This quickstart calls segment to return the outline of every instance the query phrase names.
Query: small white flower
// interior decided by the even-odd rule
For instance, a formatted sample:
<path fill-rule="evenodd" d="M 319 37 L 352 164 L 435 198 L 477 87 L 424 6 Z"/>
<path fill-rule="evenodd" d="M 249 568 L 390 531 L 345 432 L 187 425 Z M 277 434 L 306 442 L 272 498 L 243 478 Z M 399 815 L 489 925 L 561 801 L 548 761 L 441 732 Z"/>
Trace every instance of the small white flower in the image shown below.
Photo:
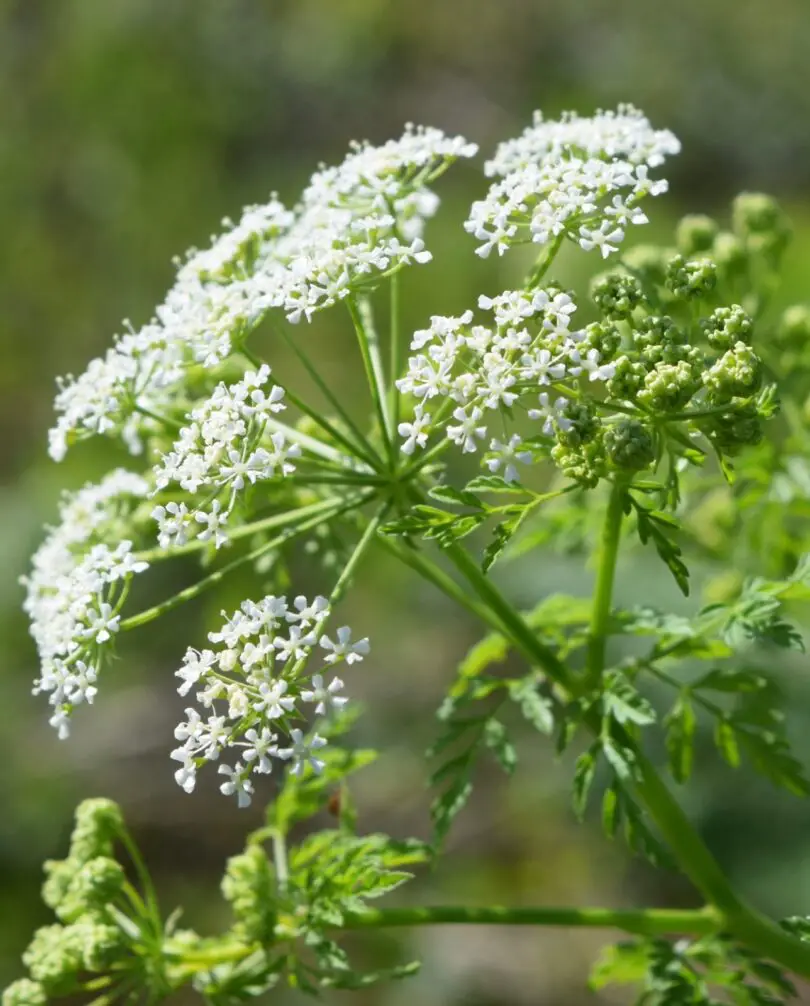
<path fill-rule="evenodd" d="M 276 719 L 282 717 L 287 712 L 291 712 L 295 706 L 295 701 L 294 697 L 286 695 L 289 687 L 287 681 L 281 679 L 271 683 L 262 683 L 259 689 L 261 699 L 253 705 L 255 710 L 262 713 L 269 719 Z"/>
<path fill-rule="evenodd" d="M 302 627 L 322 621 L 329 615 L 329 602 L 324 596 L 316 596 L 311 603 L 302 595 L 295 598 L 293 602 L 294 610 L 286 611 L 286 617 L 289 622 L 300 622 Z"/>
<path fill-rule="evenodd" d="M 328 655 L 324 658 L 327 663 L 334 663 L 344 658 L 348 664 L 361 661 L 363 657 L 369 653 L 370 648 L 368 638 L 363 638 L 353 643 L 351 641 L 351 629 L 347 626 L 342 626 L 336 630 L 336 641 L 332 641 L 328 636 L 324 635 L 320 641 L 321 647 L 329 651 Z"/>
<path fill-rule="evenodd" d="M 316 773 L 320 773 L 326 763 L 315 756 L 312 752 L 322 748 L 328 743 L 325 739 L 316 734 L 307 740 L 300 729 L 294 727 L 290 732 L 290 738 L 293 746 L 278 750 L 278 757 L 292 761 L 290 772 L 294 775 L 300 775 L 308 763 Z"/>
<path fill-rule="evenodd" d="M 486 434 L 486 426 L 480 424 L 480 420 L 483 414 L 480 408 L 474 407 L 469 415 L 463 407 L 459 407 L 453 413 L 453 418 L 457 420 L 458 425 L 447 427 L 446 431 L 448 438 L 458 445 L 462 447 L 463 452 L 468 453 L 475 452 L 477 448 L 476 441 L 484 438 Z"/>
<path fill-rule="evenodd" d="M 283 663 L 291 659 L 295 661 L 304 659 L 317 640 L 316 634 L 310 632 L 302 635 L 301 625 L 289 625 L 289 636 L 285 638 L 278 636 L 274 638 L 273 645 L 276 650 L 276 658 L 279 662 Z"/>
<path fill-rule="evenodd" d="M 491 473 L 497 473 L 503 467 L 503 478 L 508 483 L 518 481 L 519 478 L 515 462 L 526 464 L 531 463 L 532 457 L 531 452 L 519 450 L 522 440 L 521 436 L 514 434 L 506 445 L 494 438 L 490 444 L 490 450 L 494 454 L 485 461 Z"/>
<path fill-rule="evenodd" d="M 175 672 L 175 676 L 181 678 L 183 683 L 177 689 L 179 695 L 185 696 L 190 690 L 214 665 L 216 661 L 216 655 L 210 650 L 197 651 L 189 646 L 183 659 L 183 667 Z"/>
<path fill-rule="evenodd" d="M 272 769 L 271 756 L 277 753 L 278 749 L 276 742 L 278 737 L 265 727 L 258 733 L 254 727 L 245 732 L 244 738 L 247 744 L 244 754 L 245 761 L 251 764 L 255 762 L 254 771 L 264 774 L 269 774 Z"/>
<path fill-rule="evenodd" d="M 600 364 L 600 355 L 597 349 L 590 349 L 584 358 L 580 357 L 576 351 L 570 355 L 581 365 L 582 370 L 588 373 L 590 382 L 601 381 L 606 381 L 612 379 L 615 374 L 615 364 L 612 363 Z"/>
<path fill-rule="evenodd" d="M 568 404 L 568 400 L 564 397 L 558 397 L 552 405 L 548 394 L 544 392 L 538 396 L 540 409 L 529 409 L 528 416 L 531 420 L 544 419 L 542 430 L 543 434 L 550 437 L 554 432 L 555 424 L 563 431 L 570 430 L 572 422 L 564 415 L 564 411 Z"/>
<path fill-rule="evenodd" d="M 413 420 L 409 422 L 403 422 L 398 425 L 398 434 L 405 439 L 400 449 L 405 455 L 412 455 L 417 447 L 422 448 L 426 445 L 428 437 L 426 430 L 430 423 L 430 414 L 424 413 L 420 406 L 415 410 Z"/>
<path fill-rule="evenodd" d="M 609 221 L 603 221 L 599 228 L 592 229 L 582 225 L 579 230 L 579 243 L 583 250 L 588 251 L 595 249 L 599 249 L 603 258 L 607 258 L 612 252 L 618 251 L 618 246 L 624 238 L 624 231 Z"/>
<path fill-rule="evenodd" d="M 175 760 L 181 761 L 181 767 L 176 770 L 174 774 L 175 781 L 188 794 L 192 793 L 196 784 L 196 775 L 197 769 L 195 760 L 186 749 L 181 748 L 172 752 L 170 757 Z"/>
<path fill-rule="evenodd" d="M 163 506 L 159 505 L 154 508 L 151 515 L 158 524 L 158 542 L 161 548 L 169 548 L 173 546 L 183 546 L 187 540 L 187 532 L 191 518 L 185 503 L 179 503 L 172 501 Z"/>
<path fill-rule="evenodd" d="M 249 769 L 247 769 L 238 761 L 233 768 L 224 764 L 219 766 L 218 772 L 228 777 L 220 786 L 220 792 L 227 796 L 237 796 L 237 805 L 240 809 L 248 807 L 251 803 L 254 787 L 248 776 Z"/>
<path fill-rule="evenodd" d="M 228 541 L 228 536 L 222 529 L 227 523 L 229 516 L 229 511 L 220 512 L 221 504 L 219 500 L 214 500 L 209 512 L 195 511 L 194 518 L 197 522 L 204 525 L 204 529 L 198 536 L 200 540 L 205 541 L 213 539 L 215 547 L 218 549 Z"/>
<path fill-rule="evenodd" d="M 90 610 L 86 616 L 87 626 L 83 634 L 84 638 L 91 639 L 98 644 L 108 641 L 118 629 L 120 622 L 120 616 L 114 613 L 110 604 L 106 602 L 99 603 L 98 610 Z"/>
<path fill-rule="evenodd" d="M 301 691 L 301 699 L 306 702 L 317 703 L 315 710 L 316 715 L 325 715 L 328 710 L 340 710 L 348 701 L 347 697 L 337 695 L 344 687 L 343 681 L 335 677 L 328 686 L 324 686 L 324 680 L 322 675 L 316 673 L 312 678 L 312 689 Z"/>

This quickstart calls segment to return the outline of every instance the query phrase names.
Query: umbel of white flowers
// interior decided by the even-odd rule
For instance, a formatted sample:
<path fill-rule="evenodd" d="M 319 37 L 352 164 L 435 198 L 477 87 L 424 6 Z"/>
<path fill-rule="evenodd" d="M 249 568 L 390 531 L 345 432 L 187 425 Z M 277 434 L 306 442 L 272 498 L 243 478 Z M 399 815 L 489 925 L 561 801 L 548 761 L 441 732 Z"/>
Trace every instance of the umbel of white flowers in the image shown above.
<path fill-rule="evenodd" d="M 196 699 L 207 715 L 202 716 L 194 706 L 186 709 L 186 719 L 175 729 L 175 738 L 182 743 L 171 755 L 181 765 L 174 775 L 179 785 L 189 794 L 195 787 L 197 770 L 204 762 L 217 761 L 226 750 L 238 757 L 235 765 L 219 764 L 219 772 L 227 777 L 220 787 L 225 795 L 236 795 L 240 806 L 248 806 L 253 790 L 250 774 L 271 772 L 273 758 L 289 761 L 295 775 L 308 763 L 318 772 L 324 765 L 315 752 L 327 743 L 315 730 L 308 738 L 295 724 L 298 702 L 312 705 L 317 716 L 345 706 L 342 680 L 334 676 L 327 684 L 323 670 L 306 679 L 301 676 L 304 666 L 314 658 L 317 646 L 325 652 L 323 662 L 327 665 L 358 662 L 370 651 L 367 638 L 352 642 L 349 627 L 338 628 L 334 639 L 322 631 L 331 609 L 326 598 L 318 596 L 311 603 L 303 596 L 296 597 L 291 606 L 285 597 L 267 596 L 257 602 L 246 601 L 208 639 L 217 649 L 188 649 L 177 676 L 183 680 L 177 691 L 184 696 L 196 687 Z"/>
<path fill-rule="evenodd" d="M 102 434 L 145 458 L 140 473 L 117 470 L 63 501 L 59 522 L 34 556 L 25 605 L 42 664 L 34 690 L 49 695 L 52 724 L 65 738 L 75 707 L 95 700 L 100 672 L 127 620 L 122 614 L 134 577 L 162 558 L 198 547 L 226 548 L 261 509 L 288 507 L 293 484 L 328 508 L 328 481 L 374 473 L 365 457 L 335 444 L 334 427 L 307 408 L 247 349 L 246 340 L 269 312 L 294 324 L 345 301 L 356 327 L 371 292 L 399 271 L 432 259 L 424 240 L 425 224 L 439 206 L 431 184 L 457 160 L 475 155 L 476 145 L 431 128 L 408 126 L 402 137 L 379 146 L 356 144 L 340 166 L 319 168 L 292 209 L 273 195 L 265 205 L 250 206 L 203 250 L 192 249 L 178 265 L 176 280 L 151 320 L 138 330 L 128 324 L 105 355 L 59 385 L 49 453 L 59 461 L 76 441 Z M 549 454 L 541 447 L 579 422 L 576 399 L 594 382 L 612 381 L 616 367 L 597 338 L 573 324 L 577 306 L 569 294 L 552 287 L 481 296 L 478 316 L 432 317 L 429 328 L 415 333 L 405 373 L 387 374 L 384 393 L 408 395 L 399 413 L 403 455 L 425 448 L 433 432 L 470 454 L 485 446 L 483 465 L 514 482 L 522 465 Z M 269 773 L 274 759 L 318 768 L 322 738 L 299 718 L 307 705 L 320 717 L 343 704 L 342 682 L 312 664 L 320 652 L 325 665 L 356 662 L 369 651 L 366 639 L 352 643 L 349 628 L 323 631 L 330 603 L 269 596 L 243 605 L 209 640 L 217 649 L 188 650 L 180 672 L 182 695 L 194 690 L 197 702 L 177 729 L 177 782 L 191 792 L 200 766 L 230 751 L 236 761 L 221 761 L 222 791 L 248 803 L 255 773 Z M 479 241 L 479 255 L 529 241 L 541 245 L 568 240 L 606 256 L 618 247 L 628 226 L 646 222 L 640 201 L 667 188 L 647 175 L 679 147 L 671 133 L 654 130 L 640 112 L 626 105 L 615 111 L 545 123 L 539 116 L 522 137 L 502 145 L 485 170 L 496 179 L 485 198 L 473 205 L 466 227 Z M 519 435 L 490 436 L 490 420 L 520 404 L 539 425 L 539 446 L 526 447 Z M 315 421 L 306 431 L 284 414 L 291 405 Z"/>

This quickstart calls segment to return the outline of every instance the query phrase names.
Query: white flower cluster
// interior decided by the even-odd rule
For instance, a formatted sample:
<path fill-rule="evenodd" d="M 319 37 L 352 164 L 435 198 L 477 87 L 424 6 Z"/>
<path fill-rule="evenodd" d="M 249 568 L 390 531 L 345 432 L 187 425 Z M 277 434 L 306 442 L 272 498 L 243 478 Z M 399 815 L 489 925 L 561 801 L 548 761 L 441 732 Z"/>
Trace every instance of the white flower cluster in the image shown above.
<path fill-rule="evenodd" d="M 120 434 L 132 452 L 140 451 L 142 436 L 155 429 L 152 414 L 171 404 L 190 364 L 214 368 L 239 345 L 270 308 L 280 308 L 293 323 L 364 289 L 381 276 L 410 263 L 430 260 L 421 237 L 425 219 L 435 212 L 438 201 L 427 185 L 459 157 L 472 157 L 477 148 L 459 137 L 447 137 L 438 130 L 408 127 L 402 138 L 377 147 L 358 145 L 339 167 L 322 169 L 313 177 L 296 209 L 287 210 L 274 195 L 267 205 L 248 207 L 237 225 L 225 222 L 228 228 L 206 251 L 194 251 L 178 271 L 177 280 L 153 320 L 140 330 L 127 332 L 103 358 L 92 361 L 84 375 L 61 382 L 56 401 L 58 420 L 50 435 L 50 454 L 60 461 L 73 440 L 94 434 Z"/>
<path fill-rule="evenodd" d="M 132 454 L 141 450 L 141 433 L 153 428 L 154 422 L 143 412 L 159 412 L 171 401 L 189 366 L 195 364 L 210 368 L 220 363 L 261 317 L 250 278 L 257 247 L 270 243 L 288 228 L 293 216 L 274 196 L 266 206 L 247 207 L 240 222 L 214 241 L 208 251 L 192 251 L 178 272 L 176 281 L 152 320 L 138 331 L 129 329 L 103 357 L 93 360 L 81 376 L 62 379 L 54 406 L 60 418 L 50 432 L 50 455 L 59 462 L 73 441 L 94 434 L 120 433 Z"/>
<path fill-rule="evenodd" d="M 131 541 L 124 539 L 112 548 L 98 539 L 126 517 L 134 504 L 148 494 L 148 483 L 138 475 L 122 470 L 114 470 L 99 485 L 88 485 L 64 499 L 60 511 L 60 524 L 51 531 L 32 559 L 32 572 L 22 580 L 28 591 L 24 604 L 41 660 L 41 675 L 35 683 L 34 693 L 48 693 L 54 712 L 50 721 L 62 738 L 69 734 L 69 721 L 73 708 L 82 702 L 92 702 L 96 692 L 97 675 L 105 650 L 119 626 L 119 612 L 133 575 L 146 569 L 148 564 L 134 558 Z"/>
<path fill-rule="evenodd" d="M 443 425 L 445 435 L 465 452 L 475 452 L 488 437 L 489 413 L 526 404 L 526 396 L 535 396 L 539 406 L 528 409 L 529 419 L 543 419 L 543 434 L 550 435 L 555 427 L 567 429 L 566 407 L 570 404 L 564 396 L 550 397 L 548 390 L 536 392 L 570 380 L 607 381 L 614 375 L 615 366 L 602 363 L 597 349 L 582 349 L 584 333 L 570 328 L 576 306 L 568 294 L 552 290 L 506 292 L 494 298 L 480 296 L 478 306 L 492 315 L 491 325 L 474 325 L 472 310 L 459 317 L 432 317 L 430 329 L 415 332 L 410 347 L 417 353 L 409 359 L 406 375 L 396 383 L 400 390 L 416 399 L 413 417 L 399 425 L 403 453 L 409 454 L 426 445 L 430 431 Z M 516 434 L 505 444 L 493 438 L 486 466 L 495 473 L 502 469 L 507 482 L 517 479 L 516 461 L 526 463 L 532 456 L 521 447 L 521 438 Z M 432 401 L 437 407 L 433 413 L 427 411 Z"/>
<path fill-rule="evenodd" d="M 560 121 L 544 121 L 538 112 L 532 125 L 521 136 L 500 145 L 493 160 L 486 165 L 487 175 L 501 177 L 489 190 L 485 199 L 474 203 L 464 228 L 482 242 L 476 253 L 485 258 L 495 247 L 501 255 L 512 245 L 531 242 L 542 244 L 565 237 L 576 242 L 585 250 L 598 249 L 604 258 L 619 248 L 628 225 L 648 222 L 638 203 L 646 194 L 657 195 L 667 190 L 666 180 L 652 181 L 648 170 L 661 165 L 666 157 L 679 151 L 680 143 L 668 130 L 654 130 L 642 113 L 630 106 L 620 106 L 616 112 L 599 112 L 590 119 L 566 113 Z"/>
<path fill-rule="evenodd" d="M 304 666 L 318 646 L 325 651 L 324 664 L 359 662 L 370 651 L 367 638 L 352 642 L 349 627 L 340 627 L 333 640 L 321 630 L 331 611 L 327 599 L 318 596 L 311 601 L 300 595 L 290 605 L 285 597 L 270 596 L 257 602 L 246 601 L 208 639 L 218 649 L 188 650 L 177 676 L 183 680 L 177 691 L 184 696 L 194 687 L 197 700 L 208 715 L 201 716 L 195 707 L 186 708 L 186 718 L 174 731 L 180 745 L 170 757 L 181 764 L 174 778 L 188 794 L 194 790 L 198 768 L 206 762 L 217 761 L 226 749 L 238 758 L 234 765 L 221 764 L 218 772 L 227 777 L 220 787 L 223 794 L 236 796 L 240 807 L 249 805 L 253 791 L 252 773 L 269 774 L 273 758 L 290 761 L 293 774 L 299 774 L 308 763 L 318 772 L 324 765 L 316 754 L 327 742 L 314 731 L 308 734 L 293 724 L 300 715 L 296 702 L 313 705 L 316 716 L 340 709 L 348 700 L 340 694 L 344 684 L 336 676 L 327 684 L 322 672 L 303 678 Z"/>
<path fill-rule="evenodd" d="M 191 512 L 185 502 L 173 502 L 155 507 L 152 515 L 158 523 L 160 547 L 185 544 L 194 523 L 203 526 L 197 538 L 213 541 L 217 548 L 228 540 L 224 528 L 240 490 L 259 481 L 289 475 L 296 469 L 292 459 L 301 456 L 300 446 L 288 442 L 282 431 L 268 432 L 268 420 L 285 408 L 282 389 L 269 383 L 271 369 L 264 364 L 257 372 L 248 371 L 242 380 L 230 386 L 221 383 L 210 397 L 191 413 L 191 424 L 182 430 L 171 451 L 164 455 L 155 469 L 156 493 L 176 482 L 185 491 L 195 494 L 202 488 L 206 490 L 206 502 Z M 216 494 L 226 488 L 228 499 L 224 509 Z"/>

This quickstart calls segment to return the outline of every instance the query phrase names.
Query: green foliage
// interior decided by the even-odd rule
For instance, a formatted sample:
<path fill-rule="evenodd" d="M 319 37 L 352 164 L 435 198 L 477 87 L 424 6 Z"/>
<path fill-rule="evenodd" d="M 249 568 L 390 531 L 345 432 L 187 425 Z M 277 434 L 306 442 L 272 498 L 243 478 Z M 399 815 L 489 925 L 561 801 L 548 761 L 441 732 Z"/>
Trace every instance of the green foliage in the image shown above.
<path fill-rule="evenodd" d="M 402 516 L 383 525 L 380 533 L 392 536 L 412 537 L 435 541 L 441 547 L 446 548 L 477 530 L 488 520 L 496 519 L 491 539 L 484 551 L 481 566 L 486 573 L 502 554 L 527 519 L 543 503 L 571 491 L 572 486 L 565 489 L 539 494 L 496 476 L 477 476 L 462 491 L 443 485 L 430 488 L 428 495 L 439 502 L 450 505 L 465 507 L 467 512 L 458 514 L 425 504 L 415 504 Z M 483 501 L 478 493 L 523 497 L 520 501 L 496 505 Z"/>
<path fill-rule="evenodd" d="M 697 940 L 683 939 L 673 943 L 662 939 L 638 939 L 606 947 L 592 971 L 589 985 L 596 990 L 615 984 L 640 986 L 637 1006 L 721 1006 L 726 1003 L 741 1006 L 779 1006 L 797 995 L 796 988 L 783 971 L 723 936 L 710 936 Z"/>

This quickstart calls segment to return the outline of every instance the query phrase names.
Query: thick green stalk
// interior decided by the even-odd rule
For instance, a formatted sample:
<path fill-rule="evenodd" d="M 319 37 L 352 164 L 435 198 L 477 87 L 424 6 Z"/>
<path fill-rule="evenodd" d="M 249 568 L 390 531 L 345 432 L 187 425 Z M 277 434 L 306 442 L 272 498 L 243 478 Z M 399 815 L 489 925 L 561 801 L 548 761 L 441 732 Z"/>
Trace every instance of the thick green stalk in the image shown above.
<path fill-rule="evenodd" d="M 685 935 L 696 936 L 709 935 L 721 929 L 722 919 L 710 908 L 691 910 L 667 909 L 626 909 L 550 907 L 444 906 L 436 906 L 372 909 L 344 912 L 342 925 L 336 928 L 348 930 L 433 925 L 492 925 L 614 929 L 636 935 L 650 936 Z M 256 950 L 258 946 L 238 943 L 196 950 L 180 946 L 168 952 L 179 964 L 199 968 L 229 961 L 241 960 Z"/>
<path fill-rule="evenodd" d="M 613 587 L 619 548 L 625 493 L 625 481 L 617 477 L 612 485 L 600 543 L 597 576 L 593 598 L 593 606 L 588 638 L 587 667 L 589 684 L 594 688 L 598 685 L 605 666 L 606 645 L 609 626 Z"/>
<path fill-rule="evenodd" d="M 634 751 L 641 776 L 634 788 L 637 796 L 649 813 L 686 874 L 722 918 L 722 928 L 732 933 L 752 949 L 796 973 L 810 978 L 810 946 L 791 936 L 738 897 L 719 865 L 657 772 L 629 736 L 622 732 L 618 738 L 622 745 Z M 540 640 L 509 603 L 500 594 L 462 547 L 456 544 L 445 551 L 488 609 L 492 610 L 500 630 L 531 663 L 542 668 L 552 680 L 571 695 L 582 693 L 582 685 Z M 587 725 L 598 732 L 601 723 L 598 716 L 586 719 Z M 431 574 L 427 577 L 443 590 L 444 579 Z M 454 584 L 449 596 L 458 599 L 459 588 Z M 493 617 L 483 619 L 493 626 Z M 476 610 L 468 602 L 467 610 Z"/>
<path fill-rule="evenodd" d="M 711 909 L 689 910 L 650 909 L 644 910 L 616 910 L 600 908 L 534 907 L 509 908 L 498 906 L 469 907 L 465 906 L 431 906 L 365 910 L 344 914 L 343 927 L 349 929 L 420 925 L 451 924 L 520 925 L 586 928 L 611 928 L 638 935 L 655 936 L 674 934 L 705 935 L 715 932 L 720 928 L 721 920 Z"/>

